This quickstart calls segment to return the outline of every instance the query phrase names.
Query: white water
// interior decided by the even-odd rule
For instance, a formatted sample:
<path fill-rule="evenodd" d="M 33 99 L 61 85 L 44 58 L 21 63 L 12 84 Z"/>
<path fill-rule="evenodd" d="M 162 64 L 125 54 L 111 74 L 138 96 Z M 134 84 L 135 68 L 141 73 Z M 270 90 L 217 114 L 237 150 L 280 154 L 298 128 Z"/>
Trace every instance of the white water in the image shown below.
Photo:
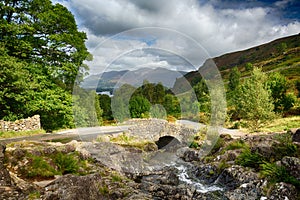
<path fill-rule="evenodd" d="M 181 181 L 187 184 L 188 185 L 194 186 L 198 192 L 204 193 L 216 191 L 221 191 L 224 189 L 215 185 L 207 186 L 195 181 L 190 178 L 187 172 L 187 167 L 183 165 L 177 166 L 175 164 L 175 168 L 178 169 L 179 173 L 178 176 L 180 181 Z"/>

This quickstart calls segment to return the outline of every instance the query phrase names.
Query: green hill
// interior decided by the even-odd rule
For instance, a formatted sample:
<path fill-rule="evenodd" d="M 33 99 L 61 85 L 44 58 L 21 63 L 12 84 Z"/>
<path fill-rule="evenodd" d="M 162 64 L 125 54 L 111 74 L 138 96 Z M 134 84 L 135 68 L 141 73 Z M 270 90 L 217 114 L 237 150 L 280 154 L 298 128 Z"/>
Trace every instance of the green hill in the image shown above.
<path fill-rule="evenodd" d="M 225 54 L 218 57 L 213 58 L 214 61 L 221 73 L 224 82 L 227 82 L 229 74 L 231 68 L 237 66 L 243 77 L 248 77 L 251 71 L 246 69 L 246 65 L 250 63 L 252 66 L 261 67 L 264 72 L 280 71 L 284 75 L 290 80 L 300 80 L 300 33 L 295 35 L 274 40 L 274 41 L 244 50 Z M 180 84 L 184 82 L 184 79 L 188 80 L 192 86 L 200 80 L 200 75 L 197 71 L 193 71 L 188 73 L 182 78 L 178 79 L 173 87 L 180 87 Z"/>

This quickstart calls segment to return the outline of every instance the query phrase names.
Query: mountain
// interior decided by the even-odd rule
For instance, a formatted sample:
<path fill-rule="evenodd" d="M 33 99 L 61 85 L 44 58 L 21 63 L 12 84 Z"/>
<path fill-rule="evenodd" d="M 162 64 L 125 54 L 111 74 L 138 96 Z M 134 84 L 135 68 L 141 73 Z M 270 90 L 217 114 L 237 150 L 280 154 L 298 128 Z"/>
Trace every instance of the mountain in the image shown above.
<path fill-rule="evenodd" d="M 161 82 L 165 87 L 172 88 L 176 80 L 186 74 L 188 72 L 180 71 L 176 71 L 158 67 L 154 69 L 150 68 L 142 68 L 132 71 L 127 70 L 119 71 L 115 71 L 105 72 L 101 74 L 96 75 L 92 75 L 84 79 L 84 80 L 81 86 L 86 89 L 96 89 L 97 92 L 108 91 L 112 91 L 114 88 L 126 83 L 137 87 L 142 85 L 143 81 L 146 80 L 152 83 L 157 83 Z"/>
<path fill-rule="evenodd" d="M 275 71 L 279 71 L 289 79 L 292 80 L 300 80 L 300 33 L 295 35 L 274 40 L 274 41 L 244 50 L 225 54 L 211 59 L 213 60 L 219 70 L 224 82 L 228 80 L 230 69 L 237 66 L 239 70 L 242 74 L 242 77 L 246 77 L 250 75 L 250 71 L 246 69 L 246 65 L 251 62 L 252 66 L 261 67 L 263 71 L 268 72 Z M 188 73 L 181 78 L 177 79 L 174 88 L 181 88 L 187 80 L 193 87 L 196 83 L 200 80 L 201 76 L 198 71 L 193 71 Z M 202 65 L 199 69 L 201 69 Z"/>

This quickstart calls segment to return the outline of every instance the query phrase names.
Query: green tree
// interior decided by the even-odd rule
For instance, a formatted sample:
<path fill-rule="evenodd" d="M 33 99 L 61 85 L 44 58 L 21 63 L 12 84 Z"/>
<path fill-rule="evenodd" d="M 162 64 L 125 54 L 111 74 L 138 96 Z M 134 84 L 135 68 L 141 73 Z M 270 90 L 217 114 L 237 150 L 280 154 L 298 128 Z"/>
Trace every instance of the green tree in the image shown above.
<path fill-rule="evenodd" d="M 98 94 L 101 109 L 103 110 L 103 118 L 106 120 L 111 120 L 113 119 L 112 115 L 111 106 L 111 99 L 108 95 L 104 94 L 100 94 L 99 96 Z"/>
<path fill-rule="evenodd" d="M 53 5 L 50 0 L 8 0 L 4 1 L 0 1 L 0 37 L 1 43 L 5 48 L 8 55 L 20 59 L 29 63 L 35 63 L 40 64 L 36 67 L 42 67 L 46 75 L 60 82 L 60 86 L 72 89 L 76 76 L 82 72 L 82 68 L 85 67 L 82 63 L 89 55 L 85 45 L 86 34 L 77 30 L 77 26 L 74 17 L 70 11 L 60 4 Z"/>
<path fill-rule="evenodd" d="M 270 89 L 274 104 L 274 111 L 276 112 L 280 112 L 287 111 L 292 107 L 295 102 L 293 100 L 294 98 L 290 95 L 287 94 L 288 87 L 288 83 L 286 78 L 284 76 L 277 72 L 278 73 L 274 73 L 270 74 L 268 79 L 267 84 Z"/>
<path fill-rule="evenodd" d="M 75 82 L 76 76 L 83 77 L 86 71 L 87 66 L 83 64 L 83 60 L 91 57 L 84 44 L 86 37 L 85 33 L 79 32 L 73 15 L 63 6 L 59 4 L 53 5 L 50 0 L 8 0 L 4 1 L 0 1 L 0 81 L 1 88 L 0 97 L 0 119 L 12 120 L 30 116 L 36 114 L 40 114 L 42 126 L 46 130 L 51 131 L 59 128 L 70 127 L 74 127 L 72 108 L 72 101 L 71 90 Z M 96 106 L 96 110 L 100 111 Z"/>
<path fill-rule="evenodd" d="M 251 77 L 244 82 L 239 88 L 237 94 L 236 102 L 235 103 L 237 111 L 242 119 L 244 119 L 248 121 L 251 129 L 255 130 L 259 129 L 261 124 L 266 122 L 274 118 L 274 111 L 273 113 L 274 106 L 272 101 L 271 92 L 266 85 L 267 77 L 260 69 L 254 68 L 253 72 Z"/>
<path fill-rule="evenodd" d="M 148 116 L 151 105 L 151 104 L 145 97 L 141 96 L 134 96 L 130 99 L 129 104 L 129 108 L 131 116 L 131 117 L 136 118 L 143 118 Z"/>
<path fill-rule="evenodd" d="M 165 96 L 163 105 L 167 113 L 167 115 L 169 115 L 173 116 L 177 118 L 180 117 L 181 113 L 181 109 L 180 104 L 177 97 L 171 94 L 166 94 L 166 96 Z"/>
<path fill-rule="evenodd" d="M 241 75 L 237 67 L 235 67 L 231 69 L 229 76 L 229 82 L 228 86 L 231 91 L 234 91 L 237 87 L 238 89 L 238 87 L 240 83 L 240 79 Z"/>

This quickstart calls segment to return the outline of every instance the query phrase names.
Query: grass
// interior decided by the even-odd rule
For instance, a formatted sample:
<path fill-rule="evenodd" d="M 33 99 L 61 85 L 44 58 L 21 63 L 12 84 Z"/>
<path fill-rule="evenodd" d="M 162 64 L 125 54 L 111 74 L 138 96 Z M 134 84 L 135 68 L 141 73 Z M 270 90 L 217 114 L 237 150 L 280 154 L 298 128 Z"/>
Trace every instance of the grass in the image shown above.
<path fill-rule="evenodd" d="M 262 132 L 277 132 L 286 131 L 292 128 L 299 128 L 300 126 L 300 116 L 292 116 L 294 117 L 279 118 L 274 120 L 269 124 L 265 126 L 262 128 L 261 129 Z"/>
<path fill-rule="evenodd" d="M 146 140 L 142 140 L 135 137 L 129 135 L 125 133 L 123 133 L 114 137 L 110 137 L 109 140 L 110 142 L 126 147 L 134 147 L 143 150 L 148 151 L 152 149 L 154 150 L 156 146 L 156 145 L 154 142 Z M 98 142 L 102 142 L 106 140 L 103 136 L 99 136 L 96 140 Z"/>
<path fill-rule="evenodd" d="M 30 136 L 46 133 L 46 131 L 42 129 L 38 129 L 40 130 L 24 131 L 17 131 L 19 132 L 13 131 L 8 131 L 2 132 L 1 130 L 0 135 L 0 139 L 4 139 L 16 137 L 29 136 Z"/>

